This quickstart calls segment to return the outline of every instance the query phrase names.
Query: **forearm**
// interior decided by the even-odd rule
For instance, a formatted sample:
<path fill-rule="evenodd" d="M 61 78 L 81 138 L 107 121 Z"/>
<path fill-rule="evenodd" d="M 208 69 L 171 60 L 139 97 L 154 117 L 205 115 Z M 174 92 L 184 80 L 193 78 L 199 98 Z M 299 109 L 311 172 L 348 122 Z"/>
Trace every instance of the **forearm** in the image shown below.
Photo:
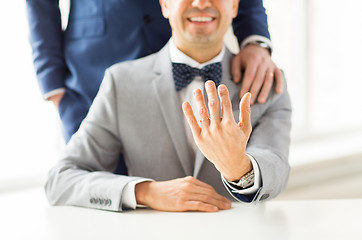
<path fill-rule="evenodd" d="M 130 182 L 140 179 L 140 178 L 112 174 L 112 173 L 104 171 L 97 171 L 91 172 L 79 168 L 82 167 L 66 161 L 62 161 L 50 171 L 47 182 L 45 186 L 46 195 L 51 205 L 69 205 L 115 211 L 122 211 L 122 193 L 126 185 Z"/>
<path fill-rule="evenodd" d="M 239 6 L 238 13 L 237 17 L 233 21 L 233 27 L 234 33 L 238 40 L 239 45 L 248 37 L 252 35 L 257 35 L 262 36 L 270 40 L 270 35 L 268 29 L 267 17 L 265 11 L 262 0 L 253 0 L 251 1 L 240 1 Z"/>
<path fill-rule="evenodd" d="M 64 87 L 64 77 L 66 70 L 63 54 L 63 33 L 61 27 L 61 20 L 59 6 L 59 0 L 28 0 L 26 2 L 28 22 L 29 24 L 30 42 L 33 52 L 33 57 L 34 65 L 41 90 L 43 94 L 45 94 L 55 89 Z"/>
<path fill-rule="evenodd" d="M 257 161 L 260 168 L 261 176 L 263 187 L 263 192 L 268 192 L 271 198 L 276 196 L 286 187 L 290 169 L 288 160 L 290 140 L 291 120 L 291 113 L 292 111 L 289 96 L 286 87 L 286 83 L 284 83 L 285 86 L 282 94 L 277 94 L 273 93 L 265 106 L 266 110 L 254 128 L 251 135 L 246 151 L 249 154 Z"/>

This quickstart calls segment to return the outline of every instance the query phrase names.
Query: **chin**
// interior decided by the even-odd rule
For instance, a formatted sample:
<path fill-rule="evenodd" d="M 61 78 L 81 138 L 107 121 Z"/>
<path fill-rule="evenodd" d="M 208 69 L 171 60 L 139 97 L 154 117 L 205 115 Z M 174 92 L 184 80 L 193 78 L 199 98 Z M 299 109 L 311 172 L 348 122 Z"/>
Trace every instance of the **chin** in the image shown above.
<path fill-rule="evenodd" d="M 189 34 L 188 39 L 191 42 L 197 44 L 197 43 L 202 44 L 208 44 L 214 41 L 215 40 L 215 36 L 214 35 L 198 34 Z"/>

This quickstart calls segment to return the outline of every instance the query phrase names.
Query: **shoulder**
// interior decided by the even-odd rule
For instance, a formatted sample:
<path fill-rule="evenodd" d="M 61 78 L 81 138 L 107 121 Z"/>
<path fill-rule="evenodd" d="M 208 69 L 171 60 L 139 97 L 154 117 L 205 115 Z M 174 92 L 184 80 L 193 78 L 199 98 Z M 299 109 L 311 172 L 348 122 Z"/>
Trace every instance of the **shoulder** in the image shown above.
<path fill-rule="evenodd" d="M 144 57 L 139 59 L 126 61 L 124 62 L 117 63 L 113 65 L 107 69 L 112 75 L 117 76 L 121 76 L 136 75 L 137 73 L 144 72 L 152 72 L 153 68 L 154 68 L 154 64 L 157 54 L 157 53 Z"/>

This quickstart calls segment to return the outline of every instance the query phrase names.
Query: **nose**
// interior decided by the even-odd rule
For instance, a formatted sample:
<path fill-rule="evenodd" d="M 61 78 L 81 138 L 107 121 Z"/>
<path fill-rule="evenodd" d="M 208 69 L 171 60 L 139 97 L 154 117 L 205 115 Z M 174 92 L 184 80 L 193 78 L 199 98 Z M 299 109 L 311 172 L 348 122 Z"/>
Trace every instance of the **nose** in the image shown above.
<path fill-rule="evenodd" d="M 192 3 L 192 7 L 198 8 L 202 10 L 208 7 L 211 7 L 211 1 L 209 0 L 194 0 Z"/>

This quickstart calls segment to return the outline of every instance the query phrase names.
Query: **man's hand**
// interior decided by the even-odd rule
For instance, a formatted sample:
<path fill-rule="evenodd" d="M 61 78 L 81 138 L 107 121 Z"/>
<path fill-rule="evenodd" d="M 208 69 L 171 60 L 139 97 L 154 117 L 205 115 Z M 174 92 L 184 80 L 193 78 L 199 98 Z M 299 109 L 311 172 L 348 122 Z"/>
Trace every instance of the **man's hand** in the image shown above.
<path fill-rule="evenodd" d="M 242 71 L 244 69 L 244 73 L 240 95 L 240 99 L 246 92 L 250 92 L 252 96 L 251 101 L 252 105 L 257 99 L 259 103 L 265 103 L 273 84 L 275 78 L 276 83 L 275 89 L 278 94 L 282 93 L 283 89 L 283 79 L 282 74 L 279 68 L 274 64 L 268 51 L 262 47 L 250 44 L 241 50 L 232 60 L 232 73 L 234 82 L 239 83 L 241 79 Z"/>
<path fill-rule="evenodd" d="M 53 103 L 58 110 L 59 106 L 59 105 L 64 95 L 64 93 L 60 93 L 55 95 L 54 95 L 48 98 L 49 101 L 53 102 Z"/>
<path fill-rule="evenodd" d="M 232 106 L 228 91 L 225 85 L 220 85 L 218 89 L 221 101 L 222 115 L 222 119 L 220 116 L 220 111 L 218 98 L 216 89 L 213 81 L 206 81 L 205 87 L 208 97 L 208 102 L 210 113 L 210 117 L 206 106 L 203 95 L 200 89 L 194 90 L 194 98 L 195 98 L 201 123 L 201 128 L 199 125 L 188 102 L 183 103 L 182 107 L 193 135 L 193 137 L 198 147 L 208 160 L 212 162 L 215 166 L 227 180 L 232 181 L 239 180 L 243 175 L 252 170 L 252 165 L 250 160 L 246 154 L 246 146 L 252 130 L 250 118 L 250 93 L 245 94 L 240 103 L 240 108 L 239 123 L 235 122 L 232 110 Z"/>
<path fill-rule="evenodd" d="M 215 212 L 219 210 L 229 209 L 231 206 L 231 202 L 224 197 L 216 193 L 213 187 L 190 176 L 176 179 L 173 180 L 157 182 L 146 182 L 138 183 L 135 187 L 135 192 L 137 204 L 145 205 L 157 210 L 166 211 L 173 211 L 177 212 L 184 211 L 194 211 Z"/>

